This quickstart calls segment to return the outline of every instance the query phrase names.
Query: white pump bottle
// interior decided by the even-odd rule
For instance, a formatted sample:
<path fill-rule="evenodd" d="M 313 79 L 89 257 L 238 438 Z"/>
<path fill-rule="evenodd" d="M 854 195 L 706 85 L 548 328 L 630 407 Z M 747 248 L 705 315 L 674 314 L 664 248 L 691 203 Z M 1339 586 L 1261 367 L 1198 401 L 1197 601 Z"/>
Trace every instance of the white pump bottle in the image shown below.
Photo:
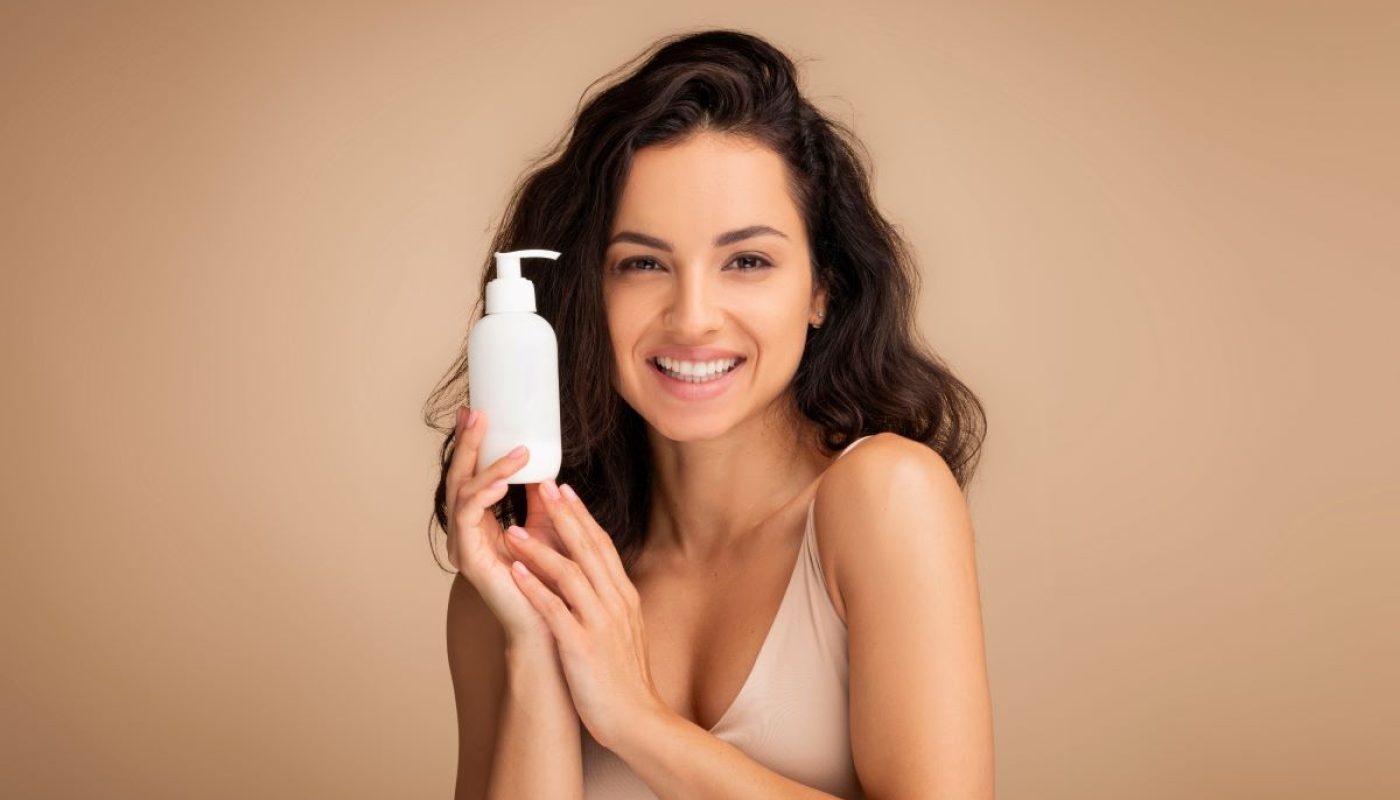
<path fill-rule="evenodd" d="M 536 313 L 534 284 L 521 276 L 521 258 L 530 257 L 559 258 L 560 252 L 539 249 L 495 253 L 497 277 L 487 283 L 485 294 L 485 314 L 468 335 L 469 404 L 486 414 L 487 431 L 478 452 L 476 470 L 484 469 L 522 443 L 529 449 L 526 464 L 505 479 L 512 484 L 535 483 L 557 478 L 562 459 L 558 382 L 557 338 L 549 323 Z"/>

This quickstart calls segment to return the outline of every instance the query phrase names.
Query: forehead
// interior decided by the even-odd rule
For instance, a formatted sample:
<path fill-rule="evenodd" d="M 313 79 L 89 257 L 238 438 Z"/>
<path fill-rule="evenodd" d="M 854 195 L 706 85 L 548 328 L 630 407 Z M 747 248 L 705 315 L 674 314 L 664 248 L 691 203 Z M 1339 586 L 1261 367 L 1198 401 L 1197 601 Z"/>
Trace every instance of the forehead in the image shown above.
<path fill-rule="evenodd" d="M 706 247 L 716 233 L 755 224 L 768 224 L 795 238 L 800 234 L 800 215 L 790 195 L 786 165 L 778 154 L 753 139 L 710 133 L 697 135 L 677 144 L 644 148 L 635 154 L 621 194 L 611 232 L 627 229 L 655 235 L 683 246 Z"/>

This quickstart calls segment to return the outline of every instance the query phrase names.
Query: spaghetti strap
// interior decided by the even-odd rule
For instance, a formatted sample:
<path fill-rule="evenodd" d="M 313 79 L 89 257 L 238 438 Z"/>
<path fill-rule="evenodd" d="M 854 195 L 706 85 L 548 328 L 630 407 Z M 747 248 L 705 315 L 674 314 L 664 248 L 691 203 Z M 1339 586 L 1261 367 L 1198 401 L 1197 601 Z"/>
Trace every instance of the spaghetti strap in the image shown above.
<path fill-rule="evenodd" d="M 844 630 L 845 624 L 839 614 L 826 586 L 815 529 L 815 505 L 816 500 L 815 493 L 808 503 L 802 546 L 803 551 L 802 556 L 813 576 L 813 583 L 820 586 L 820 594 L 826 611 Z M 856 438 L 842 449 L 833 460 L 833 464 L 860 443 L 875 434 L 868 434 Z"/>

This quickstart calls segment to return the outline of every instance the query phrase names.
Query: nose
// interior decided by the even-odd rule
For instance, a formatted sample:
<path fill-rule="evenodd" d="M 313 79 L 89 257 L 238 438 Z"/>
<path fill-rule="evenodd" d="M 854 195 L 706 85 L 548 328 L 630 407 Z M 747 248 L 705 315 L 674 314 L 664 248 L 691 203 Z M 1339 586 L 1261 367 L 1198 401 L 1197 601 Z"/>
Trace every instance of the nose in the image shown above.
<path fill-rule="evenodd" d="M 722 326 L 723 310 L 717 284 L 702 266 L 688 270 L 682 269 L 674 285 L 665 316 L 666 327 L 679 339 L 684 341 L 702 339 Z"/>

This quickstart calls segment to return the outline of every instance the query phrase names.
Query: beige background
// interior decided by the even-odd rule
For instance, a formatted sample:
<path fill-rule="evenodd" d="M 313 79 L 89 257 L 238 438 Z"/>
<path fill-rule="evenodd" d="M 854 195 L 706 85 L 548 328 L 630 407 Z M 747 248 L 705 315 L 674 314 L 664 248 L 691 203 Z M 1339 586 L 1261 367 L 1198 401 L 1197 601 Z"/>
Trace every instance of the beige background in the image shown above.
<path fill-rule="evenodd" d="M 709 3 L 704 11 L 646 3 L 6 3 L 0 8 L 3 481 L 0 796 L 19 798 L 450 797 L 457 744 L 443 630 L 449 577 L 435 567 L 425 535 L 438 441 L 419 420 L 423 400 L 462 342 L 489 231 L 523 166 L 563 129 L 588 83 L 666 33 L 715 24 L 764 34 L 804 63 L 808 92 L 869 144 L 879 199 L 922 259 L 921 327 L 988 405 L 991 432 L 973 489 L 1003 798 L 1377 798 L 1398 796 L 1400 534 L 1400 382 L 1393 311 L 1400 294 L 1399 7 L 1392 3 L 1197 2 Z"/>

